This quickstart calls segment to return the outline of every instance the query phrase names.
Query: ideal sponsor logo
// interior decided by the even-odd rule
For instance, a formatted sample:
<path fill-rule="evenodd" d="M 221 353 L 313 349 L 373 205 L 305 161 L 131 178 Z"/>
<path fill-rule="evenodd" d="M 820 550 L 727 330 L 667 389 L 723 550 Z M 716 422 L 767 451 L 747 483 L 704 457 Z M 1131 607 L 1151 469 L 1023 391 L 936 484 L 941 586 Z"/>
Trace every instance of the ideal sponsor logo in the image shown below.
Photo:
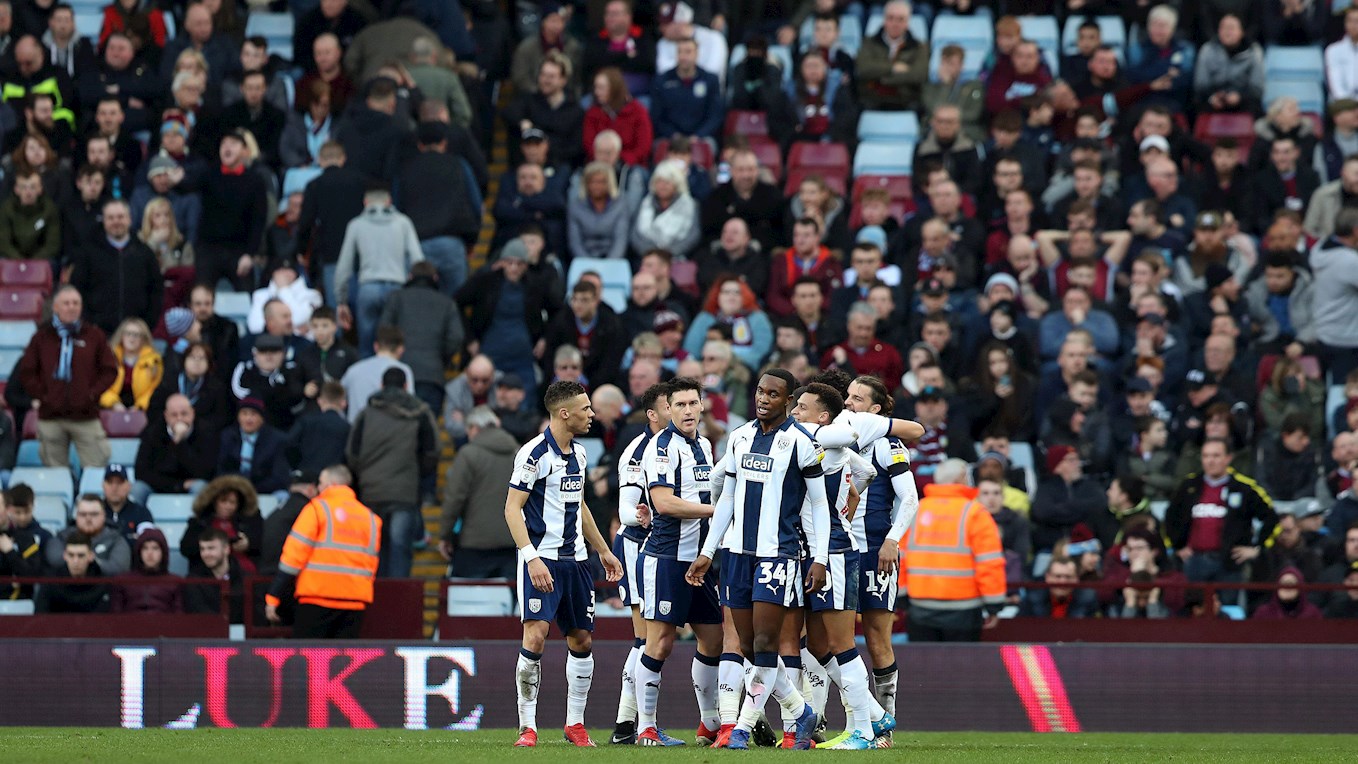
<path fill-rule="evenodd" d="M 770 480 L 773 472 L 774 462 L 772 458 L 766 455 L 746 453 L 740 458 L 741 475 L 748 481 L 763 483 Z"/>
<path fill-rule="evenodd" d="M 702 482 L 706 482 L 710 480 L 711 465 L 699 465 L 694 467 L 694 477 L 696 481 Z"/>
<path fill-rule="evenodd" d="M 582 491 L 583 487 L 583 477 L 578 475 L 569 475 L 561 478 L 560 489 L 562 493 L 578 493 Z"/>

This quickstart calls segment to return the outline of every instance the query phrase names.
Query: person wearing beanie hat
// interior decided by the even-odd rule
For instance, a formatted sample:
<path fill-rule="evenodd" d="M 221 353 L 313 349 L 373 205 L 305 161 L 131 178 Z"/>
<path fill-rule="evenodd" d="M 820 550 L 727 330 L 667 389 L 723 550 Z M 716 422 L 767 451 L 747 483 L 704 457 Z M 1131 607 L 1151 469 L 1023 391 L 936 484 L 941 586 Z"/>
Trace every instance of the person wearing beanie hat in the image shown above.
<path fill-rule="evenodd" d="M 216 475 L 239 475 L 249 480 L 257 492 L 279 495 L 280 500 L 285 497 L 288 481 L 288 462 L 285 455 L 286 438 L 283 433 L 266 422 L 266 403 L 258 397 L 248 396 L 238 401 L 236 424 L 225 429 L 220 436 Z"/>
<path fill-rule="evenodd" d="M 166 334 L 169 341 L 168 350 L 172 350 L 176 357 L 182 357 L 183 352 L 187 349 L 191 341 L 188 335 L 197 336 L 202 327 L 195 327 L 197 320 L 190 309 L 182 307 L 174 307 L 165 312 L 163 319 Z"/>
<path fill-rule="evenodd" d="M 1048 475 L 1040 480 L 1030 517 L 1033 523 L 1034 551 L 1039 554 L 1052 551 L 1056 542 L 1069 536 L 1075 525 L 1084 522 L 1095 513 L 1106 510 L 1106 499 L 1103 488 L 1095 481 L 1085 476 L 1080 456 L 1075 447 L 1068 445 L 1052 445 L 1047 449 L 1045 464 Z M 1035 566 L 1034 574 L 1042 573 Z"/>

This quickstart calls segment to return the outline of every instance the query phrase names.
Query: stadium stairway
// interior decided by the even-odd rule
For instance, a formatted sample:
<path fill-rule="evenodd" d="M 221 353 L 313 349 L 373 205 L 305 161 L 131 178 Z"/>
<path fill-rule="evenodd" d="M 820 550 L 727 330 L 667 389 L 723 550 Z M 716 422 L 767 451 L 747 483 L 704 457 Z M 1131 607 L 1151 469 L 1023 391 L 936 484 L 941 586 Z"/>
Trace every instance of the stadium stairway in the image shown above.
<path fill-rule="evenodd" d="M 426 638 L 432 637 L 438 621 L 439 584 L 448 567 L 437 549 L 437 540 L 445 531 L 440 525 L 441 505 L 429 505 L 422 508 L 425 526 L 433 541 L 427 549 L 416 553 L 411 575 L 425 581 L 424 633 Z M 478 240 L 469 258 L 469 269 L 473 272 L 487 261 L 490 253 L 489 248 L 494 232 L 494 220 L 490 212 L 497 192 L 499 179 L 508 167 L 507 139 L 503 124 L 497 121 L 491 155 L 488 162 L 489 187 L 485 196 L 481 230 Z M 440 443 L 440 454 L 437 479 L 441 498 L 446 473 L 456 452 L 446 431 L 440 425 L 438 432 Z M 508 96 L 502 88 L 500 107 L 506 104 Z M 450 373 L 449 379 L 457 375 Z M 436 417 L 442 412 L 435 412 Z"/>

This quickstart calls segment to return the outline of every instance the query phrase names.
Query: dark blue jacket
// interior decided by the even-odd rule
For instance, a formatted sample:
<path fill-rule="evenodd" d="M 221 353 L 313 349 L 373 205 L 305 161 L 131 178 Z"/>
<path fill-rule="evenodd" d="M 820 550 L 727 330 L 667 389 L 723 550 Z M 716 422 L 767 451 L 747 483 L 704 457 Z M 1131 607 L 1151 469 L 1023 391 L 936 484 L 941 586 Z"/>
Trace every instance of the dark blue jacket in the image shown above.
<path fill-rule="evenodd" d="M 332 465 L 345 463 L 345 445 L 349 437 L 350 425 L 343 413 L 335 411 L 315 411 L 300 417 L 294 424 L 287 437 L 287 455 L 289 463 L 299 470 L 316 473 Z"/>
<path fill-rule="evenodd" d="M 720 82 L 715 74 L 698 69 L 694 79 L 685 85 L 675 70 L 666 71 L 653 81 L 651 87 L 651 116 L 657 138 L 668 138 L 676 134 L 715 138 L 719 135 L 725 115 Z"/>
<path fill-rule="evenodd" d="M 1085 588 L 1073 590 L 1066 614 L 1067 619 L 1095 617 L 1098 610 L 1097 590 Z M 1019 610 L 1019 616 L 1047 618 L 1051 616 L 1051 599 L 1048 589 L 1026 589 Z"/>
<path fill-rule="evenodd" d="M 289 485 L 289 465 L 285 457 L 286 439 L 282 432 L 266 424 L 260 430 L 252 459 L 250 473 L 246 476 L 259 493 L 269 493 L 287 489 Z M 239 426 L 232 426 L 222 432 L 216 472 L 217 476 L 229 474 L 241 474 L 241 456 L 242 438 Z"/>
<path fill-rule="evenodd" d="M 138 527 L 143 523 L 155 523 L 152 515 L 148 509 L 142 505 L 129 500 L 123 507 L 121 512 L 115 515 L 105 500 L 104 505 L 107 521 L 107 525 L 121 533 L 131 547 L 135 548 Z"/>

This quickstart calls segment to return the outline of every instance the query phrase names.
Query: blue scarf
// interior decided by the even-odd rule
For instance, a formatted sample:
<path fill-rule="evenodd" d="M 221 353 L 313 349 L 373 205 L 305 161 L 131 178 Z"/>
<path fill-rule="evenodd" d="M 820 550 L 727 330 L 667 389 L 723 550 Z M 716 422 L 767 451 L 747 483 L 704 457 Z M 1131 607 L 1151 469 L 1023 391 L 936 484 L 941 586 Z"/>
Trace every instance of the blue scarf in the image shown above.
<path fill-rule="evenodd" d="M 78 320 L 70 324 L 64 324 L 54 315 L 52 319 L 52 325 L 61 338 L 61 345 L 58 364 L 54 377 L 55 380 L 70 382 L 72 377 L 71 373 L 74 344 L 73 336 L 81 330 L 81 322 Z"/>
<path fill-rule="evenodd" d="M 204 383 L 204 377 L 201 377 L 197 380 L 189 380 L 185 374 L 181 372 L 179 375 L 178 386 L 179 392 L 187 397 L 190 401 L 191 405 L 196 405 Z"/>

